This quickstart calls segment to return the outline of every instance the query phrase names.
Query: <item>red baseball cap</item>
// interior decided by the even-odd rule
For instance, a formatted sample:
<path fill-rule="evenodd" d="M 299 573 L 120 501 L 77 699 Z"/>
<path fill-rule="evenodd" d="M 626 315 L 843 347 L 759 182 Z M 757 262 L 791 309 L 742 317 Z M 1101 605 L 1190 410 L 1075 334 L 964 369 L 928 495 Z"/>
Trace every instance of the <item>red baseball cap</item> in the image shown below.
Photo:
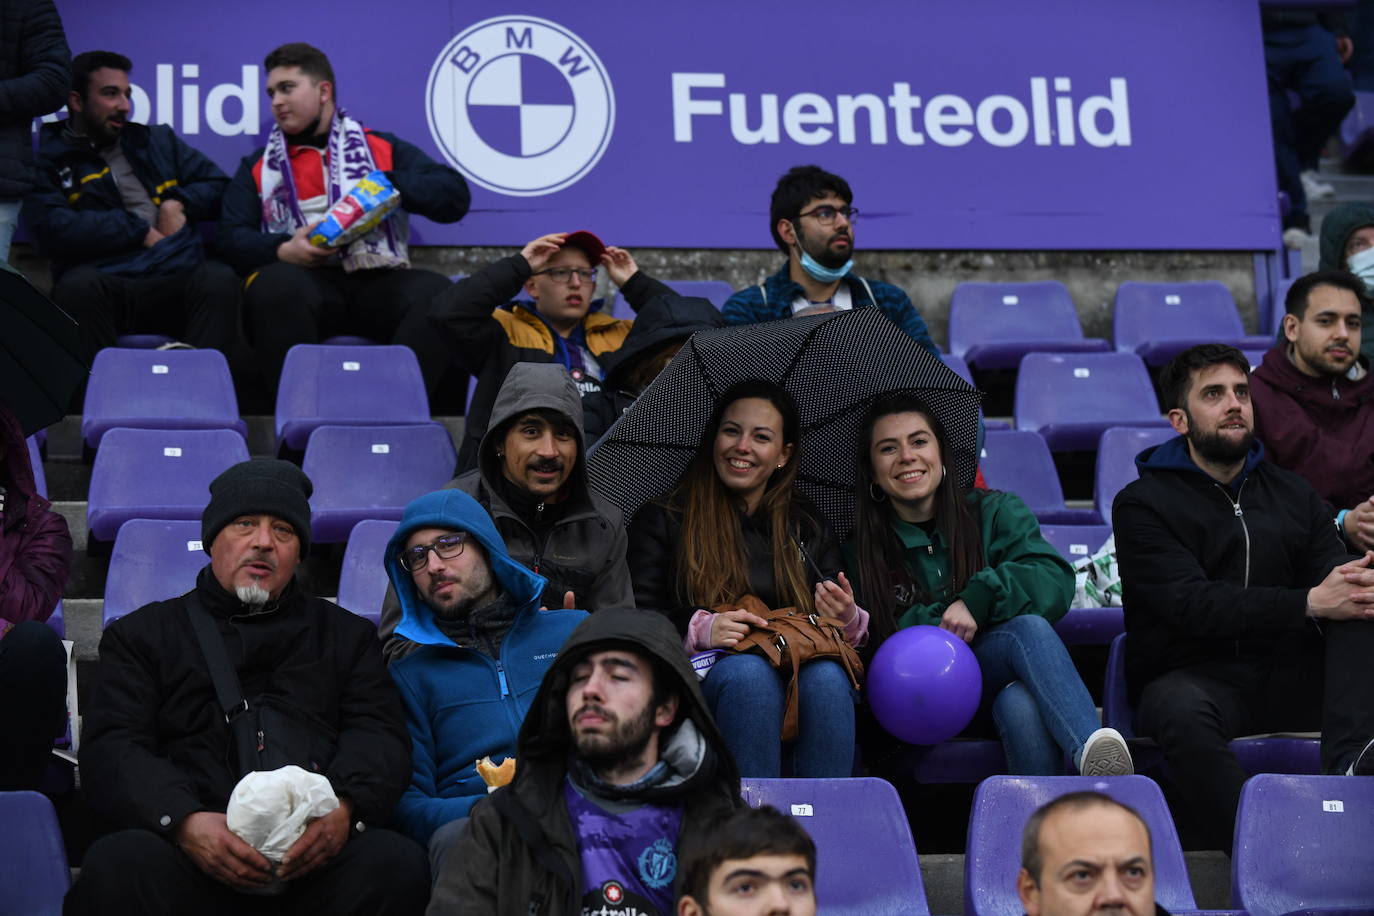
<path fill-rule="evenodd" d="M 589 257 L 590 264 L 594 267 L 599 263 L 601 255 L 605 252 L 606 245 L 594 234 L 585 230 L 579 230 L 569 234 L 562 247 L 572 246 L 580 249 Z"/>

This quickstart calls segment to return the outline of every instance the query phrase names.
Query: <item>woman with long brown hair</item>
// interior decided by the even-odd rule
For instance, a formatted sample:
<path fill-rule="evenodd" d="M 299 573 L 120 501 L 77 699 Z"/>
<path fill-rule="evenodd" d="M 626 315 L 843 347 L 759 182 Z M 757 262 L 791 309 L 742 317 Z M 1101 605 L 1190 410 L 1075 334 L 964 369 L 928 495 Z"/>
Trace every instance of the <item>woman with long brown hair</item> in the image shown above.
<path fill-rule="evenodd" d="M 896 392 L 874 403 L 864 418 L 857 445 L 856 526 L 848 549 L 864 603 L 871 611 L 875 643 L 908 625 L 933 625 L 952 632 L 969 644 L 982 670 L 984 704 L 989 704 L 1012 774 L 1051 775 L 1062 773 L 1065 754 L 1083 775 L 1116 775 L 1132 773 L 1132 759 L 1120 733 L 1101 726 L 1094 704 L 1052 624 L 1067 611 L 1074 584 L 1072 569 L 1043 537 L 1033 514 L 1014 493 L 964 489 L 959 485 L 948 438 L 938 415 L 912 393 Z"/>
<path fill-rule="evenodd" d="M 799 418 L 794 400 L 783 388 L 760 378 L 736 383 L 720 396 L 690 464 L 673 491 L 639 509 L 630 526 L 628 558 L 638 607 L 667 613 L 683 634 L 690 653 L 732 649 L 762 618 L 740 608 L 714 612 L 710 608 L 733 606 L 752 594 L 770 608 L 792 607 L 841 620 L 847 642 L 857 646 L 866 634 L 868 614 L 855 605 L 852 589 L 840 568 L 841 556 L 836 539 L 820 512 L 793 489 L 798 463 Z M 781 775 L 783 747 L 780 739 L 787 683 L 761 655 L 725 654 L 714 661 L 702 688 L 743 776 L 772 778 Z M 818 658 L 802 666 L 799 678 L 799 735 L 789 748 L 793 776 L 851 776 L 854 741 L 854 697 L 847 674 L 838 662 Z"/>

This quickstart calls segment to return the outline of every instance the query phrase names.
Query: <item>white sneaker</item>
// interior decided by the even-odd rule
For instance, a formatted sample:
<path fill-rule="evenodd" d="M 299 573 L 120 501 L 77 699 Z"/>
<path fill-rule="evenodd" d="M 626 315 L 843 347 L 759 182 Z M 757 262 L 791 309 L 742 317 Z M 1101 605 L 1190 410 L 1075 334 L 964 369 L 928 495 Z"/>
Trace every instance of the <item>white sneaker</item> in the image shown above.
<path fill-rule="evenodd" d="M 1371 739 L 1358 754 L 1345 773 L 1349 776 L 1358 775 L 1364 776 L 1374 775 L 1374 739 Z"/>
<path fill-rule="evenodd" d="M 160 351 L 181 350 L 193 350 L 197 348 L 187 343 L 180 341 L 172 340 L 157 346 L 156 349 Z"/>
<path fill-rule="evenodd" d="M 1078 767 L 1081 775 L 1088 776 L 1113 776 L 1130 775 L 1134 773 L 1133 762 L 1125 740 L 1119 732 L 1112 728 L 1099 728 L 1088 738 L 1083 747 Z"/>
<path fill-rule="evenodd" d="M 1312 235 L 1307 231 L 1299 227 L 1294 226 L 1283 231 L 1282 238 L 1283 245 L 1287 248 L 1293 250 L 1301 250 L 1306 243 L 1312 240 Z"/>
<path fill-rule="evenodd" d="M 1306 196 L 1308 200 L 1321 200 L 1333 198 L 1336 192 L 1334 186 L 1321 180 L 1315 171 L 1310 170 L 1301 172 L 1300 177 Z"/>

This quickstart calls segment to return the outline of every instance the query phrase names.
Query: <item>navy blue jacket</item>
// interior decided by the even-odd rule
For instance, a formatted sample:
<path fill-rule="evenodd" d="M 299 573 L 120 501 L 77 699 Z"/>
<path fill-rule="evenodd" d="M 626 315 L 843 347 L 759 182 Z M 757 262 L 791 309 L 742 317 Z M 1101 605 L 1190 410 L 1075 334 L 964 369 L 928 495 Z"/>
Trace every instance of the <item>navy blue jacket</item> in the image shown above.
<path fill-rule="evenodd" d="M 70 54 L 59 15 L 51 0 L 8 0 L 0 6 L 0 201 L 20 200 L 31 191 L 34 179 L 31 130 L 33 118 L 58 110 L 64 103 L 69 81 Z"/>
<path fill-rule="evenodd" d="M 141 246 L 151 224 L 125 209 L 110 167 L 89 142 L 65 132 L 68 121 L 45 124 L 40 132 L 38 189 L 26 200 L 24 215 L 40 248 L 53 259 L 54 276 L 75 266 L 90 264 L 104 272 L 126 276 L 152 276 L 189 268 L 204 259 L 196 222 L 216 220 L 228 178 L 214 162 L 181 140 L 169 126 L 126 122 L 117 141 L 155 206 L 170 198 L 183 202 L 188 224 L 175 236 L 148 249 Z"/>

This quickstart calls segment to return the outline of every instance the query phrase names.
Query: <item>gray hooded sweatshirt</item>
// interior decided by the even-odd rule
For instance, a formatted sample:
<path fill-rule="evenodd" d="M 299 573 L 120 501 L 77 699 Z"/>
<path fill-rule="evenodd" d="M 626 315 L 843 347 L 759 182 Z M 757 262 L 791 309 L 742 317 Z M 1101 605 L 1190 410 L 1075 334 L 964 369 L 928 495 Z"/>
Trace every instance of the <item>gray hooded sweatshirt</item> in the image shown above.
<path fill-rule="evenodd" d="M 470 494 L 489 512 L 506 543 L 510 557 L 548 580 L 540 604 L 553 609 L 562 607 L 564 592 L 573 591 L 577 608 L 593 611 L 611 607 L 635 608 L 634 597 L 626 559 L 627 535 L 620 510 L 591 489 L 587 481 L 581 398 L 575 384 L 563 366 L 551 363 L 517 363 L 511 368 L 493 406 L 490 422 L 479 448 L 479 466 L 446 485 Z M 501 462 L 494 453 L 508 421 L 533 410 L 551 410 L 570 419 L 575 427 L 578 447 L 576 464 L 565 486 L 567 495 L 559 507 L 561 515 L 541 537 L 503 497 Z M 393 635 L 402 613 L 393 590 L 389 588 L 383 606 L 379 633 L 389 663 L 413 651 L 415 645 Z"/>

